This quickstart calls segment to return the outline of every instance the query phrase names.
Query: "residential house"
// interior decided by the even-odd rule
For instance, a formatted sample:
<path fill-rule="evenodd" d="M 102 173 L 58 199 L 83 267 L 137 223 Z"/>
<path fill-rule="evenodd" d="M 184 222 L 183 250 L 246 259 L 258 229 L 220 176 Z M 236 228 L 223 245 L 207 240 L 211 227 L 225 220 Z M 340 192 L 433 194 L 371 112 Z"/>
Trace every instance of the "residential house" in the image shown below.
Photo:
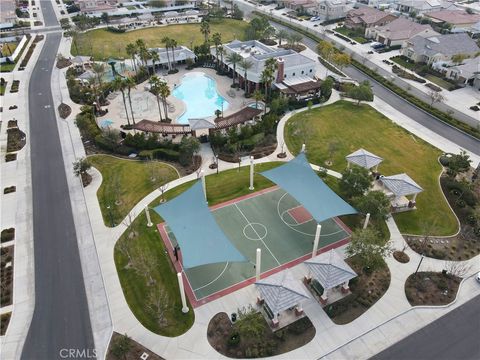
<path fill-rule="evenodd" d="M 460 33 L 458 34 L 449 34 L 430 37 L 415 36 L 404 43 L 401 52 L 402 54 L 415 62 L 426 63 L 430 65 L 439 61 L 450 61 L 454 55 L 462 54 L 468 57 L 474 57 L 480 50 L 476 42 L 465 33 Z"/>
<path fill-rule="evenodd" d="M 357 9 L 353 9 L 348 12 L 346 18 L 345 22 L 345 26 L 352 29 L 356 29 L 365 30 L 372 27 L 385 25 L 398 18 L 390 13 L 382 11 L 366 6 L 362 6 Z"/>
<path fill-rule="evenodd" d="M 283 0 L 278 2 L 281 6 L 282 4 L 285 8 L 290 9 L 295 11 L 304 10 L 307 12 L 312 8 L 316 6 L 314 0 Z"/>
<path fill-rule="evenodd" d="M 316 6 L 312 10 L 312 15 L 318 16 L 322 18 L 322 20 L 328 21 L 329 20 L 341 19 L 346 17 L 348 12 L 351 10 L 353 6 L 345 0 L 316 0 L 315 2 Z"/>
<path fill-rule="evenodd" d="M 455 5 L 454 1 L 436 0 L 400 0 L 396 2 L 396 9 L 401 12 L 408 14 L 422 15 L 423 14 L 434 11 L 438 11 L 444 9 L 454 10 L 458 8 Z"/>
<path fill-rule="evenodd" d="M 402 45 L 407 40 L 414 36 L 427 37 L 439 34 L 434 31 L 430 25 L 417 23 L 405 18 L 397 18 L 397 19 L 384 26 L 373 27 L 366 30 L 366 37 L 374 39 L 379 42 L 388 46 L 395 46 Z"/>
<path fill-rule="evenodd" d="M 305 76 L 311 79 L 315 76 L 315 72 L 316 62 L 309 58 L 290 49 L 278 49 L 270 47 L 256 40 L 244 41 L 235 40 L 231 42 L 223 45 L 225 53 L 219 60 L 222 62 L 222 66 L 230 71 L 233 71 L 233 64 L 229 63 L 227 59 L 230 54 L 235 53 L 239 54 L 243 59 L 247 59 L 252 63 L 252 67 L 247 71 L 247 79 L 244 78 L 244 70 L 236 63 L 236 72 L 242 87 L 245 80 L 249 82 L 247 87 L 253 91 L 256 87 L 258 89 L 261 83 L 261 76 L 267 59 L 273 58 L 277 59 L 278 67 L 275 74 L 276 82 L 280 83 L 287 79 Z M 212 56 L 216 57 L 215 48 L 212 47 L 211 52 Z"/>
<path fill-rule="evenodd" d="M 480 22 L 480 14 L 470 14 L 465 11 L 461 10 L 441 10 L 439 11 L 435 11 L 425 14 L 425 18 L 429 19 L 432 22 L 440 26 L 449 25 L 453 29 L 468 29 L 475 25 L 476 23 Z"/>
<path fill-rule="evenodd" d="M 471 86 L 480 91 L 480 57 L 465 59 L 461 64 L 455 65 L 448 67 L 442 69 L 445 74 L 445 76 L 460 83 L 466 84 Z"/>
<path fill-rule="evenodd" d="M 80 8 L 80 12 L 86 14 L 90 14 L 100 12 L 109 12 L 117 8 L 117 0 L 75 0 L 76 5 Z"/>

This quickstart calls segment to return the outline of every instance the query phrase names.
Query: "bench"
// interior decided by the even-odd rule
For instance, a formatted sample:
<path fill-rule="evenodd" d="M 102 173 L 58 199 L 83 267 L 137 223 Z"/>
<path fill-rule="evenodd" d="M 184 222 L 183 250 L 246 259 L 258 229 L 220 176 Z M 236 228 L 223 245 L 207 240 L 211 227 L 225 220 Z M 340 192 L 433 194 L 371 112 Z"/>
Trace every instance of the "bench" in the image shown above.
<path fill-rule="evenodd" d="M 312 289 L 314 290 L 316 294 L 320 297 L 322 296 L 324 292 L 324 288 L 322 286 L 316 279 L 313 279 L 310 284 L 311 284 Z"/>

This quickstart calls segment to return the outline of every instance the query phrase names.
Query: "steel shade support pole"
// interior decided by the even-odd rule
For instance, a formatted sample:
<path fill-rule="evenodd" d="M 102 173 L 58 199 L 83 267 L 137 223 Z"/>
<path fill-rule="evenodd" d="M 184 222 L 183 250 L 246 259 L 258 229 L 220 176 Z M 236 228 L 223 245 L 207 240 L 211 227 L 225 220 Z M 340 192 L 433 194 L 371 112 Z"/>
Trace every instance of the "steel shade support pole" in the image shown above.
<path fill-rule="evenodd" d="M 152 224 L 151 219 L 148 206 L 149 205 L 145 206 L 145 210 L 147 221 L 147 227 L 151 227 L 153 226 L 153 222 Z"/>
<path fill-rule="evenodd" d="M 250 158 L 250 183 L 249 190 L 254 190 L 254 159 L 252 155 Z"/>
<path fill-rule="evenodd" d="M 306 146 L 305 144 L 302 144 L 301 151 L 303 154 L 305 152 Z"/>
<path fill-rule="evenodd" d="M 366 229 L 368 225 L 370 218 L 370 213 L 367 213 L 366 216 L 363 227 L 363 229 Z"/>
<path fill-rule="evenodd" d="M 182 313 L 186 313 L 189 311 L 189 307 L 187 306 L 185 293 L 183 279 L 182 274 L 180 271 L 177 275 L 179 286 L 180 293 L 181 297 L 182 307 Z"/>
<path fill-rule="evenodd" d="M 319 224 L 317 224 L 317 225 L 314 242 L 312 254 L 312 258 L 316 256 L 318 248 L 320 235 L 321 231 L 321 227 L 323 227 Z"/>
<path fill-rule="evenodd" d="M 260 280 L 261 268 L 261 248 L 257 248 L 256 251 L 256 281 L 258 281 Z"/>
<path fill-rule="evenodd" d="M 200 174 L 201 178 L 202 186 L 205 198 L 205 201 L 209 202 L 207 201 L 206 184 L 205 175 L 204 170 L 201 170 Z"/>

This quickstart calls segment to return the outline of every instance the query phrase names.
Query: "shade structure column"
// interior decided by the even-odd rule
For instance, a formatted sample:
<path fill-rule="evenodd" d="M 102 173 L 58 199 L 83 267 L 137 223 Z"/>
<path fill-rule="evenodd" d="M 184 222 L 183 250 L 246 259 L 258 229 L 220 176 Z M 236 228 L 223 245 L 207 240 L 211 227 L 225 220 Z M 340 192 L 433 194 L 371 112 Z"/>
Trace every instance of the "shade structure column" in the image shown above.
<path fill-rule="evenodd" d="M 320 235 L 321 231 L 321 227 L 323 227 L 319 224 L 317 224 L 316 232 L 315 235 L 313 248 L 312 253 L 312 258 L 316 256 L 318 249 Z"/>
<path fill-rule="evenodd" d="M 252 155 L 250 158 L 250 183 L 249 190 L 253 191 L 254 189 L 254 158 Z"/>
<path fill-rule="evenodd" d="M 261 268 L 261 250 L 262 249 L 258 248 L 256 250 L 256 281 L 258 281 L 260 280 Z"/>
<path fill-rule="evenodd" d="M 145 206 L 145 210 L 147 221 L 147 227 L 151 227 L 153 226 L 153 222 L 152 224 L 151 219 L 148 206 L 149 205 Z"/>
<path fill-rule="evenodd" d="M 185 293 L 183 279 L 182 274 L 180 271 L 177 275 L 179 286 L 180 293 L 181 297 L 182 307 L 182 311 L 183 313 L 187 313 L 189 311 L 189 307 L 187 306 Z"/>
<path fill-rule="evenodd" d="M 367 213 L 366 216 L 363 227 L 363 229 L 366 229 L 369 223 L 370 217 L 370 213 Z"/>
<path fill-rule="evenodd" d="M 208 202 L 207 199 L 206 186 L 206 182 L 204 170 L 201 170 L 200 175 L 201 176 L 202 188 L 204 193 L 205 201 Z"/>
<path fill-rule="evenodd" d="M 342 293 L 347 293 L 349 290 L 349 280 L 345 281 L 342 285 L 341 289 Z"/>

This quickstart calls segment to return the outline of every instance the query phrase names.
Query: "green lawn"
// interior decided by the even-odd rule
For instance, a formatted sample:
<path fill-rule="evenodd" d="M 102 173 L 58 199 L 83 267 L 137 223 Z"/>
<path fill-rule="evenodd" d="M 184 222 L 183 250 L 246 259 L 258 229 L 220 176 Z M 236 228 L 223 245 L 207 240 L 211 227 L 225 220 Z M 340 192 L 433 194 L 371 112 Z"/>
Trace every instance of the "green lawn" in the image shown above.
<path fill-rule="evenodd" d="M 302 121 L 306 121 L 310 135 L 307 141 L 307 153 L 310 162 L 321 165 L 330 157 L 328 153 L 329 144 L 336 143 L 337 150 L 332 155 L 333 164 L 331 169 L 339 171 L 343 170 L 346 166 L 345 156 L 362 147 L 384 158 L 378 170 L 387 175 L 391 175 L 404 172 L 413 178 L 425 190 L 417 196 L 417 210 L 395 215 L 395 219 L 402 233 L 420 234 L 425 223 L 438 221 L 438 235 L 449 235 L 455 233 L 457 229 L 457 224 L 454 216 L 443 197 L 438 181 L 438 177 L 441 171 L 441 165 L 436 161 L 441 152 L 437 149 L 398 126 L 369 106 L 365 105 L 358 106 L 346 101 L 339 101 L 334 104 L 300 113 L 290 119 L 285 129 L 285 137 L 288 148 L 294 153 L 298 153 L 300 149 L 302 140 L 297 129 L 297 124 Z"/>
<path fill-rule="evenodd" d="M 126 300 L 130 308 L 142 325 L 155 333 L 166 336 L 178 336 L 190 328 L 194 320 L 193 310 L 185 315 L 181 312 L 181 303 L 176 274 L 170 260 L 165 252 L 165 248 L 155 227 L 150 228 L 146 227 L 146 216 L 143 212 L 131 225 L 131 229 L 135 230 L 138 235 L 133 238 L 128 238 L 132 230 L 127 230 L 118 241 L 114 249 L 115 262 L 122 287 Z M 207 176 L 207 192 L 209 196 L 209 206 L 249 193 L 249 167 L 242 167 L 239 171 L 235 169 Z M 149 308 L 149 298 L 151 293 L 161 294 L 167 298 L 168 307 L 164 315 L 166 322 L 161 324 L 157 321 Z M 166 192 L 164 197 L 169 200 L 179 195 L 191 186 L 195 181 L 190 181 Z M 254 182 L 255 190 L 267 188 L 273 185 L 269 180 L 257 174 Z M 135 268 L 138 262 L 147 263 L 151 269 L 154 282 L 149 285 L 144 271 Z M 263 171 L 282 164 L 280 162 L 256 165 L 256 171 Z M 163 221 L 155 211 L 150 211 L 152 223 L 157 224 Z M 160 203 L 159 197 L 149 205 L 153 207 Z M 133 261 L 129 260 L 128 255 Z"/>
<path fill-rule="evenodd" d="M 96 59 L 120 58 L 124 58 L 128 57 L 125 51 L 125 46 L 129 43 L 134 42 L 138 39 L 143 39 L 146 43 L 147 47 L 163 47 L 161 39 L 166 36 L 175 39 L 179 45 L 184 45 L 188 47 L 199 45 L 203 42 L 204 37 L 200 31 L 200 24 L 182 24 L 180 25 L 169 25 L 165 27 L 159 27 L 136 30 L 123 33 L 113 33 L 103 29 L 96 29 L 79 35 L 78 42 L 78 51 L 80 55 L 87 55 L 92 56 Z M 222 35 L 222 42 L 226 42 L 236 39 L 243 39 L 246 28 L 249 24 L 239 20 L 227 19 L 216 22 L 211 22 L 210 26 L 211 34 L 218 32 Z M 73 55 L 78 55 L 75 46 L 72 45 L 71 51 Z"/>
<path fill-rule="evenodd" d="M 391 57 L 390 60 L 410 70 L 414 70 L 414 69 L 416 66 L 416 64 L 412 62 L 407 62 L 404 57 L 400 56 L 393 56 L 395 57 Z"/>
<path fill-rule="evenodd" d="M 123 220 L 128 213 L 140 200 L 162 184 L 178 178 L 178 172 L 170 165 L 159 162 L 147 162 L 121 159 L 107 155 L 95 155 L 88 158 L 91 164 L 102 173 L 103 181 L 97 193 L 104 221 L 107 226 L 111 226 L 111 222 L 117 225 Z M 106 208 L 110 205 L 110 211 Z"/>
<path fill-rule="evenodd" d="M 12 72 L 15 67 L 16 63 L 2 63 L 4 64 L 0 64 L 0 72 Z"/>
<path fill-rule="evenodd" d="M 6 90 L 6 85 L 7 87 L 8 82 L 5 82 L 4 85 L 0 85 L 0 96 L 3 96 Z"/>
<path fill-rule="evenodd" d="M 424 76 L 425 78 L 426 79 L 439 86 L 449 91 L 455 89 L 455 86 L 449 82 L 444 80 L 441 78 L 431 74 L 428 74 Z"/>
<path fill-rule="evenodd" d="M 343 27 L 338 27 L 334 29 L 335 31 L 352 39 L 356 41 L 361 44 L 368 42 L 368 41 L 364 36 L 364 32 L 362 31 L 354 30 L 341 26 Z"/>
<path fill-rule="evenodd" d="M 2 55 L 5 56 L 11 56 L 14 52 L 19 43 L 16 42 L 10 42 L 12 43 L 7 43 L 3 45 L 2 51 Z"/>

